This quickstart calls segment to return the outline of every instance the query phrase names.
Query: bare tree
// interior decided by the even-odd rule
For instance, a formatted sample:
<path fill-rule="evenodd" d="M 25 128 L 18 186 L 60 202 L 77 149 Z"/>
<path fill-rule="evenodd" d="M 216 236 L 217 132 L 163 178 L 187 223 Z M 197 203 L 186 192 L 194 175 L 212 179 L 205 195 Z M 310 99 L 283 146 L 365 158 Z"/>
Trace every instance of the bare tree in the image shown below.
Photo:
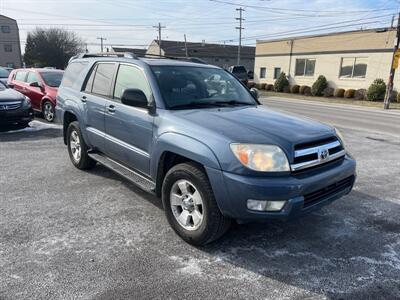
<path fill-rule="evenodd" d="M 25 63 L 28 65 L 44 67 L 46 66 L 51 67 L 55 67 L 62 70 L 67 64 L 69 59 L 73 56 L 84 51 L 84 44 L 81 38 L 79 37 L 73 32 L 58 28 L 43 29 L 39 27 L 28 33 L 24 57 Z"/>

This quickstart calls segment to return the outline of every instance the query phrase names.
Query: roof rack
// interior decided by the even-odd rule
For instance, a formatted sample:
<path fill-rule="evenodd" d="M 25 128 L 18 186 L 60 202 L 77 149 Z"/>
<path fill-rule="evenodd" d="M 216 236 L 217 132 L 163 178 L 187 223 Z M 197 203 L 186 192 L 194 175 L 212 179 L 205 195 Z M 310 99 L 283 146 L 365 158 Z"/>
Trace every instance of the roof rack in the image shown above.
<path fill-rule="evenodd" d="M 121 53 L 115 52 L 101 52 L 99 53 L 82 53 L 75 56 L 71 57 L 70 61 L 81 58 L 100 57 L 123 57 L 128 58 L 137 59 L 137 57 L 134 53 L 128 52 Z"/>

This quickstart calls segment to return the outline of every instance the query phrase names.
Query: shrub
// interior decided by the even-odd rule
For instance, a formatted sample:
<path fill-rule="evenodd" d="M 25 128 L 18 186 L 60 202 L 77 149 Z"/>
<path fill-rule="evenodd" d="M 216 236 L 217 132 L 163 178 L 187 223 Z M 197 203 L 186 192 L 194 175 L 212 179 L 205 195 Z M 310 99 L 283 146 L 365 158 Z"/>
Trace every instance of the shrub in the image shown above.
<path fill-rule="evenodd" d="M 332 97 L 334 94 L 334 89 L 330 87 L 326 87 L 323 92 L 323 96 L 326 97 Z"/>
<path fill-rule="evenodd" d="M 344 98 L 354 98 L 355 92 L 355 90 L 353 89 L 350 89 L 346 90 L 344 94 Z"/>
<path fill-rule="evenodd" d="M 290 93 L 290 86 L 288 85 L 284 87 L 283 90 L 284 93 Z"/>
<path fill-rule="evenodd" d="M 321 96 L 325 88 L 329 87 L 328 86 L 327 80 L 325 76 L 321 75 L 317 78 L 317 79 L 312 86 L 311 91 L 312 95 L 315 96 Z"/>
<path fill-rule="evenodd" d="M 266 89 L 268 91 L 274 91 L 274 85 L 272 84 L 267 84 Z"/>
<path fill-rule="evenodd" d="M 262 83 L 261 86 L 260 90 L 261 88 L 261 90 L 265 90 L 267 85 L 266 83 Z"/>
<path fill-rule="evenodd" d="M 345 90 L 340 88 L 338 88 L 334 90 L 334 97 L 344 97 Z"/>
<path fill-rule="evenodd" d="M 374 81 L 369 87 L 367 91 L 367 100 L 372 101 L 379 101 L 383 100 L 385 95 L 386 89 L 386 85 L 383 79 L 375 79 Z"/>
<path fill-rule="evenodd" d="M 398 96 L 398 92 L 394 90 L 393 89 L 390 97 L 390 101 L 393 102 L 397 102 Z"/>
<path fill-rule="evenodd" d="M 298 85 L 294 85 L 290 87 L 290 92 L 294 94 L 298 94 L 300 89 L 300 86 Z"/>
<path fill-rule="evenodd" d="M 289 86 L 289 82 L 287 78 L 286 79 L 286 75 L 283 71 L 276 80 L 274 84 L 274 90 L 278 92 L 283 92 L 286 86 Z"/>
<path fill-rule="evenodd" d="M 247 86 L 249 89 L 254 87 L 257 85 L 253 82 L 247 82 Z"/>
<path fill-rule="evenodd" d="M 397 102 L 399 102 L 400 104 L 400 92 L 398 92 L 397 95 L 397 100 L 396 98 Z"/>
<path fill-rule="evenodd" d="M 366 89 L 359 89 L 355 91 L 354 98 L 357 100 L 365 100 L 366 94 Z"/>
<path fill-rule="evenodd" d="M 261 88 L 262 90 L 262 84 L 260 83 L 256 83 L 254 87 L 260 90 Z"/>
<path fill-rule="evenodd" d="M 312 91 L 311 87 L 307 86 L 305 86 L 305 88 L 303 90 L 303 94 L 306 96 L 310 96 L 312 95 Z"/>
<path fill-rule="evenodd" d="M 309 88 L 309 87 L 305 85 L 301 85 L 303 86 L 300 86 L 299 91 L 300 94 L 304 94 L 305 89 Z"/>

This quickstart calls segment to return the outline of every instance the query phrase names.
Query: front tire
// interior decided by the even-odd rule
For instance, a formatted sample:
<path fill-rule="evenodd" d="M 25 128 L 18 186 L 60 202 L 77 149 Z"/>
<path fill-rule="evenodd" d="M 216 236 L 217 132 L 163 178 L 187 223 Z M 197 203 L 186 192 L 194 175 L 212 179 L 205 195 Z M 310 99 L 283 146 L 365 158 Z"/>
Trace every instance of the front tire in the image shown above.
<path fill-rule="evenodd" d="M 162 190 L 162 198 L 164 209 L 168 222 L 177 234 L 188 243 L 200 246 L 211 242 L 222 236 L 229 228 L 230 224 L 230 220 L 222 215 L 217 205 L 211 186 L 205 173 L 201 167 L 194 163 L 184 163 L 175 166 L 169 170 L 164 179 Z"/>
<path fill-rule="evenodd" d="M 53 105 L 50 101 L 49 102 L 48 100 L 43 103 L 42 113 L 44 118 L 47 122 L 52 122 L 54 121 L 55 113 L 55 109 Z"/>
<path fill-rule="evenodd" d="M 69 124 L 67 131 L 67 142 L 68 150 L 71 161 L 73 165 L 79 169 L 83 170 L 85 169 L 89 169 L 95 166 L 96 162 L 88 156 L 88 148 L 84 140 L 80 130 L 79 123 L 75 121 Z"/>

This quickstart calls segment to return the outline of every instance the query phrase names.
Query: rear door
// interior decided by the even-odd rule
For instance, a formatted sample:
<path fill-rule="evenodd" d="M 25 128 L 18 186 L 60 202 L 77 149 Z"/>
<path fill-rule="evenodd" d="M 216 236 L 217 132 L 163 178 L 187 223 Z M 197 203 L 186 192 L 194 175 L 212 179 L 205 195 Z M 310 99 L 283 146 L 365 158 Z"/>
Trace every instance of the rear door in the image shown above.
<path fill-rule="evenodd" d="M 24 94 L 26 93 L 25 84 L 26 79 L 27 75 L 28 72 L 23 70 L 17 70 L 14 79 L 12 82 L 12 85 L 14 89 Z"/>
<path fill-rule="evenodd" d="M 85 125 L 89 140 L 91 145 L 102 152 L 104 152 L 105 120 L 105 109 L 107 102 L 111 97 L 111 88 L 115 70 L 116 64 L 112 62 L 97 63 L 93 68 L 84 88 L 81 93 L 81 100 L 84 104 L 86 115 Z"/>
<path fill-rule="evenodd" d="M 150 115 L 147 108 L 132 107 L 121 103 L 121 97 L 125 89 L 130 88 L 134 88 L 142 90 L 149 101 L 152 94 L 150 86 L 144 73 L 139 67 L 131 64 L 120 64 L 116 78 L 113 96 L 107 103 L 105 118 L 106 130 L 106 152 L 112 158 L 136 170 L 145 175 L 149 175 L 150 161 L 150 151 L 152 142 L 153 122 L 154 117 Z"/>
<path fill-rule="evenodd" d="M 41 81 L 39 77 L 36 72 L 32 71 L 29 71 L 26 78 L 25 95 L 29 97 L 31 99 L 32 107 L 36 110 L 41 110 L 41 101 L 44 95 L 44 91 L 43 87 L 36 87 L 30 86 L 30 84 L 36 82 L 40 85 L 42 85 Z"/>

